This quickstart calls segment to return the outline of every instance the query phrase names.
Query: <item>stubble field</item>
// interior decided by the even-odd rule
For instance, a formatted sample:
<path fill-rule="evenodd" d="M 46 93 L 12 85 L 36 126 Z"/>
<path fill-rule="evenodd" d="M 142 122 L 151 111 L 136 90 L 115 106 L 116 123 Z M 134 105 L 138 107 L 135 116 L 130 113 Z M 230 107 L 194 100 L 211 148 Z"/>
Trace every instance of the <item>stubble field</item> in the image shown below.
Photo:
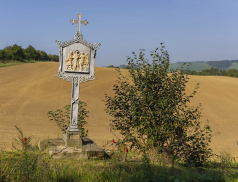
<path fill-rule="evenodd" d="M 55 77 L 58 70 L 58 63 L 51 62 L 33 63 L 0 68 L 0 149 L 12 150 L 12 142 L 17 133 L 15 125 L 22 129 L 25 135 L 34 135 L 34 143 L 40 139 L 55 138 L 62 137 L 61 131 L 56 124 L 48 119 L 47 112 L 51 110 L 62 109 L 65 105 L 70 104 L 71 92 L 71 83 Z M 221 133 L 215 135 L 212 140 L 212 148 L 215 153 L 219 154 L 223 152 L 228 152 L 233 156 L 238 157 L 238 144 L 237 146 L 238 137 L 238 79 L 236 78 L 213 76 L 189 76 L 190 79 L 187 85 L 187 93 L 191 94 L 198 81 L 200 85 L 198 92 L 192 100 L 191 104 L 195 106 L 202 102 L 202 121 L 209 120 L 213 133 Z M 117 71 L 112 68 L 96 67 L 95 72 L 96 80 L 80 84 L 80 100 L 85 101 L 89 112 L 88 123 L 86 127 L 89 131 L 89 137 L 96 142 L 99 146 L 103 146 L 106 142 L 111 141 L 116 138 L 110 130 L 109 124 L 110 116 L 104 111 L 105 107 L 103 100 L 106 93 L 112 96 L 113 92 L 113 86 L 116 82 L 117 76 Z M 126 70 L 121 71 L 128 75 Z"/>

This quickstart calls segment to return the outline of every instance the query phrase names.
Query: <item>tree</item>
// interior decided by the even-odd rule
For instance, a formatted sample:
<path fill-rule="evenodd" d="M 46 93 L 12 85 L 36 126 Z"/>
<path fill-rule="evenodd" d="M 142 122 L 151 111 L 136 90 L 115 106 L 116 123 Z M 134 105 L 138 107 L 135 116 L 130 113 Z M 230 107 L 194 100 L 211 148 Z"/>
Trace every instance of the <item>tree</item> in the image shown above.
<path fill-rule="evenodd" d="M 40 56 L 39 55 L 39 60 L 44 60 L 44 61 L 48 60 L 48 56 L 46 52 L 44 51 L 38 51 Z"/>
<path fill-rule="evenodd" d="M 106 67 L 110 68 L 119 68 L 119 66 L 109 65 L 109 66 Z"/>
<path fill-rule="evenodd" d="M 130 143 L 138 148 L 163 147 L 167 148 L 172 152 L 172 156 L 191 164 L 199 165 L 203 162 L 210 156 L 211 150 L 209 144 L 211 137 L 211 131 L 208 125 L 203 126 L 199 120 L 201 116 L 200 106 L 194 107 L 189 106 L 190 99 L 195 95 L 198 85 L 191 95 L 186 95 L 185 88 L 188 81 L 188 77 L 184 72 L 180 73 L 175 72 L 169 73 L 169 56 L 162 43 L 160 48 L 150 53 L 153 59 L 152 64 L 144 58 L 144 51 L 142 48 L 138 57 L 133 51 L 134 58 L 128 57 L 127 61 L 128 63 L 131 80 L 121 74 L 120 68 L 118 70 L 119 74 L 117 82 L 114 86 L 115 96 L 105 96 L 106 111 L 115 118 L 111 119 L 113 129 L 119 130 L 123 138 L 119 143 Z"/>
<path fill-rule="evenodd" d="M 211 75 L 218 75 L 216 74 L 220 71 L 216 68 L 210 68 Z"/>
<path fill-rule="evenodd" d="M 238 70 L 236 69 L 229 69 L 227 72 L 228 76 L 234 77 L 238 77 Z"/>
<path fill-rule="evenodd" d="M 5 50 L 0 50 L 0 60 L 4 60 L 5 58 Z"/>
<path fill-rule="evenodd" d="M 13 59 L 17 60 L 21 60 L 25 58 L 25 56 L 24 49 L 20 46 L 19 46 L 16 44 L 15 43 L 12 47 L 13 57 Z"/>
<path fill-rule="evenodd" d="M 25 50 L 26 57 L 27 59 L 31 59 L 35 60 L 37 57 L 37 52 L 33 46 L 29 45 Z"/>
<path fill-rule="evenodd" d="M 53 55 L 49 54 L 48 57 L 49 61 L 53 61 L 58 62 L 59 60 L 59 56 L 57 55 Z"/>
<path fill-rule="evenodd" d="M 8 46 L 4 48 L 5 54 L 5 59 L 8 60 L 12 60 L 14 57 L 12 50 L 12 47 L 10 46 Z"/>
<path fill-rule="evenodd" d="M 30 45 L 25 49 L 24 49 L 16 44 L 12 45 L 14 46 L 8 46 L 6 47 L 2 50 L 0 50 L 0 60 L 7 61 L 12 60 L 16 60 L 24 62 L 26 62 L 26 59 L 39 60 L 49 60 L 58 62 L 59 60 L 59 56 L 57 55 L 46 55 L 48 54 L 44 51 L 39 50 L 35 50 L 35 48 L 34 47 Z"/>

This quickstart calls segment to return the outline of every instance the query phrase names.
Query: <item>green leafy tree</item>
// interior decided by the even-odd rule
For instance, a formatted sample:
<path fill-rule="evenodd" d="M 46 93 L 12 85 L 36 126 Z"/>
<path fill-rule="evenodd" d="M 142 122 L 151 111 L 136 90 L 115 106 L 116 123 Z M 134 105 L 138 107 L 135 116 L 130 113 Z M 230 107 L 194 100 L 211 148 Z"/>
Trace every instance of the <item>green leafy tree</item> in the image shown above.
<path fill-rule="evenodd" d="M 35 60 L 36 59 L 38 55 L 37 56 L 37 52 L 33 46 L 29 45 L 25 50 L 26 57 L 27 59 L 31 59 Z"/>
<path fill-rule="evenodd" d="M 46 52 L 44 51 L 38 51 L 39 53 L 39 60 L 44 60 L 44 61 L 48 60 L 48 56 Z"/>
<path fill-rule="evenodd" d="M 236 69 L 229 69 L 227 72 L 228 76 L 234 77 L 238 77 L 238 70 Z"/>
<path fill-rule="evenodd" d="M 217 68 L 212 68 L 210 69 L 211 75 L 217 75 L 219 71 Z"/>
<path fill-rule="evenodd" d="M 0 60 L 5 60 L 5 50 L 0 50 Z"/>
<path fill-rule="evenodd" d="M 8 60 L 12 60 L 14 57 L 12 50 L 12 46 L 8 46 L 4 48 L 5 54 L 5 59 Z"/>
<path fill-rule="evenodd" d="M 106 67 L 110 68 L 120 68 L 118 66 L 110 65 Z"/>
<path fill-rule="evenodd" d="M 12 47 L 13 57 L 13 59 L 17 60 L 21 60 L 25 58 L 25 56 L 24 49 L 20 46 L 19 46 L 16 44 L 15 43 Z"/>
<path fill-rule="evenodd" d="M 59 56 L 57 55 L 46 55 L 48 54 L 44 51 L 37 50 L 36 51 L 34 47 L 30 45 L 25 49 L 24 49 L 16 44 L 12 45 L 14 46 L 8 46 L 6 47 L 2 50 L 0 50 L 0 60 L 4 61 L 15 60 L 16 60 L 24 62 L 28 62 L 25 60 L 39 60 L 37 61 L 49 60 L 57 62 L 59 61 Z"/>
<path fill-rule="evenodd" d="M 152 59 L 152 63 L 144 58 L 144 51 L 142 48 L 138 57 L 133 51 L 134 58 L 128 57 L 127 62 L 130 67 L 129 71 L 131 80 L 121 74 L 120 68 L 118 70 L 119 74 L 117 82 L 114 86 L 115 96 L 105 96 L 106 111 L 113 117 L 112 122 L 112 126 L 115 130 L 119 130 L 123 137 L 120 143 L 130 143 L 138 148 L 165 147 L 170 150 L 174 159 L 176 158 L 191 164 L 198 165 L 205 161 L 210 156 L 211 150 L 209 144 L 211 137 L 211 131 L 208 125 L 203 126 L 199 120 L 201 116 L 200 107 L 190 107 L 189 104 L 191 98 L 195 95 L 198 85 L 190 95 L 186 95 L 185 88 L 188 81 L 188 76 L 182 72 L 180 73 L 176 72 L 168 73 L 169 63 L 169 56 L 162 43 L 161 48 L 151 52 Z"/>
<path fill-rule="evenodd" d="M 49 54 L 48 56 L 48 60 L 51 61 L 53 61 L 58 62 L 59 60 L 59 56 L 57 55 L 53 55 Z"/>
<path fill-rule="evenodd" d="M 70 112 L 71 106 L 69 105 L 67 105 L 64 107 L 64 111 L 58 109 L 55 111 L 49 111 L 47 114 L 51 121 L 55 121 L 64 134 L 69 126 L 70 122 Z M 89 110 L 88 112 L 85 108 L 85 106 L 87 106 L 85 102 L 79 101 L 78 118 L 78 126 L 81 132 L 81 135 L 82 137 L 87 136 L 87 131 L 85 131 L 84 125 L 87 124 L 86 117 L 88 117 Z"/>

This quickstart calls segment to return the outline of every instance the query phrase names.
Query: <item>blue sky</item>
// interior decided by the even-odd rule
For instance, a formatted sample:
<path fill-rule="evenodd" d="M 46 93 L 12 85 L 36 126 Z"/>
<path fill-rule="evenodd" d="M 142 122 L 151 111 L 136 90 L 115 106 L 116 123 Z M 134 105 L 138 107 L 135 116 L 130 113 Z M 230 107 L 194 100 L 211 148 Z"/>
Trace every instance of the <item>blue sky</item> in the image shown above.
<path fill-rule="evenodd" d="M 41 50 L 45 51 L 49 54 L 58 54 L 58 48 L 55 43 L 55 40 L 67 41 L 73 38 L 77 30 L 77 25 L 73 25 L 69 22 L 72 18 L 76 19 L 79 11 L 83 14 L 82 20 L 87 19 L 89 23 L 87 26 L 81 25 L 81 31 L 85 40 L 91 43 L 101 43 L 101 46 L 97 52 L 96 62 L 96 66 L 118 65 L 125 64 L 127 56 L 132 56 L 131 51 L 139 52 L 139 49 L 145 49 L 147 54 L 159 46 L 162 41 L 169 53 L 171 62 L 190 61 L 209 61 L 238 59 L 238 0 L 131 0 L 37 0 L 0 0 L 0 49 L 10 45 L 17 44 L 25 48 L 29 45 L 34 46 L 36 50 Z"/>

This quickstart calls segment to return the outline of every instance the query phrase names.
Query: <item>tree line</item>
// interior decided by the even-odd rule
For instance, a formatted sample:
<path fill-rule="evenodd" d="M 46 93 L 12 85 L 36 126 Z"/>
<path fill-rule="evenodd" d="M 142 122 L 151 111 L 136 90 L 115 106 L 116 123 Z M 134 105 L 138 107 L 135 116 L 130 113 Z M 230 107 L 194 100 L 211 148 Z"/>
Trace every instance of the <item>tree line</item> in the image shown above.
<path fill-rule="evenodd" d="M 24 62 L 32 60 L 37 61 L 55 61 L 55 62 L 59 61 L 59 57 L 60 56 L 56 55 L 47 54 L 45 51 L 37 50 L 31 45 L 30 45 L 25 49 L 20 46 L 16 44 L 12 45 L 14 46 L 8 46 L 1 50 L 0 51 L 0 61 L 5 62 L 12 61 L 17 61 Z"/>
<path fill-rule="evenodd" d="M 232 63 L 238 63 L 238 60 L 223 60 L 221 61 L 209 61 L 205 62 L 208 63 L 208 66 L 209 64 L 212 68 L 216 68 L 220 70 L 222 69 L 227 70 L 232 66 Z"/>
<path fill-rule="evenodd" d="M 207 63 L 209 67 L 210 66 L 212 68 L 217 68 L 219 70 L 228 70 L 233 64 L 234 63 L 238 63 L 238 60 L 222 60 L 220 61 L 203 61 L 187 62 L 176 62 L 179 63 L 186 63 L 188 66 L 188 64 L 197 63 L 201 63 L 201 66 L 203 63 Z M 171 64 L 175 64 L 177 63 L 173 63 Z M 200 69 L 199 71 L 201 71 Z"/>
<path fill-rule="evenodd" d="M 221 76 L 238 77 L 238 70 L 233 68 L 228 70 L 220 69 L 215 68 L 205 69 L 201 71 L 193 71 L 188 69 L 186 70 L 185 71 L 183 66 L 181 69 L 181 71 L 189 75 L 202 75 L 207 76 L 212 75 Z M 126 65 L 122 64 L 124 65 L 119 66 L 123 69 L 130 69 L 130 66 Z M 116 67 L 112 65 L 108 66 L 110 68 L 118 68 Z M 170 70 L 167 72 L 175 72 L 171 70 Z M 176 72 L 179 70 L 174 71 Z"/>
<path fill-rule="evenodd" d="M 238 77 L 238 70 L 236 69 L 223 70 L 223 69 L 220 70 L 216 68 L 211 68 L 209 69 L 205 69 L 201 71 L 194 71 L 188 70 L 187 71 L 186 70 L 187 74 L 192 75 L 206 75 L 204 76 L 208 75 L 207 76 L 211 75 L 224 76 L 234 77 Z"/>

